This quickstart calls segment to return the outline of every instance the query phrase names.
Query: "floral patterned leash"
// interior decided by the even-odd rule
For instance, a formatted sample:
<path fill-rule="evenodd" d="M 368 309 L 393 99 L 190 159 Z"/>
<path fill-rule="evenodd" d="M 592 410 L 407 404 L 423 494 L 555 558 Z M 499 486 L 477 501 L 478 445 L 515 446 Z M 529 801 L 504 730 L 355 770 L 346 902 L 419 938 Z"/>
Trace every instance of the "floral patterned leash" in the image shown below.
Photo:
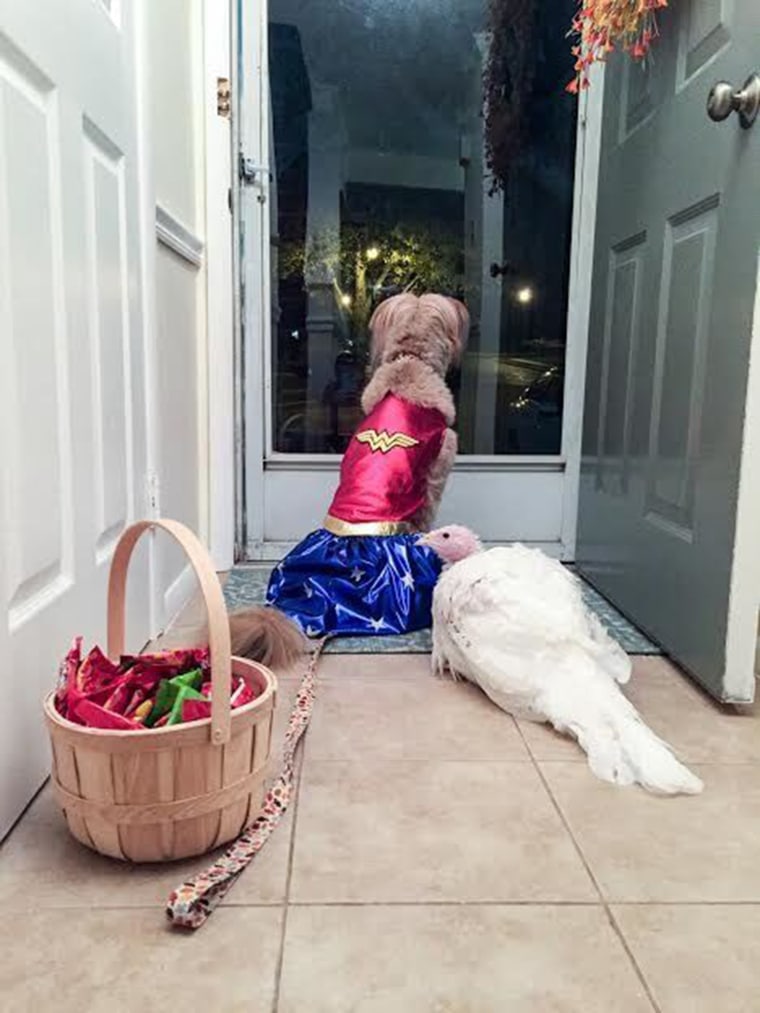
<path fill-rule="evenodd" d="M 174 926 L 192 929 L 199 928 L 223 899 L 242 873 L 266 843 L 288 808 L 292 798 L 297 750 L 310 723 L 315 697 L 316 667 L 326 643 L 326 637 L 315 646 L 300 686 L 290 718 L 284 744 L 282 768 L 278 777 L 267 793 L 260 811 L 255 820 L 213 865 L 178 887 L 170 894 L 166 910 L 167 916 Z"/>

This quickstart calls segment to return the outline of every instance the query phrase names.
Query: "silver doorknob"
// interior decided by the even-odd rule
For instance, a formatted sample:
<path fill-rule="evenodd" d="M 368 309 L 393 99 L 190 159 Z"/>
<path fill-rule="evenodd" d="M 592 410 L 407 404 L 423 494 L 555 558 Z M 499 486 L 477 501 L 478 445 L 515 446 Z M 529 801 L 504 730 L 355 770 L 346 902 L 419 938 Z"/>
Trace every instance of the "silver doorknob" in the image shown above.
<path fill-rule="evenodd" d="M 754 73 L 745 82 L 741 90 L 735 90 L 733 86 L 727 82 L 719 82 L 714 85 L 709 94 L 707 101 L 707 111 L 710 118 L 717 122 L 725 120 L 733 112 L 737 112 L 742 127 L 746 129 L 752 126 L 760 109 L 760 75 Z"/>

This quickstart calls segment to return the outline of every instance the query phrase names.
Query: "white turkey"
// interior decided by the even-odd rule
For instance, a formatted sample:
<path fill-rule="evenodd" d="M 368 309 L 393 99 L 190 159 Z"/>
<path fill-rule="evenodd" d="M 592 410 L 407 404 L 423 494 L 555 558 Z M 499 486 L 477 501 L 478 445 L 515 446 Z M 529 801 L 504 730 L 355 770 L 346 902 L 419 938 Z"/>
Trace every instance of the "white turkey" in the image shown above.
<path fill-rule="evenodd" d="M 658 794 L 698 794 L 703 783 L 677 760 L 669 748 L 645 724 L 617 686 L 630 678 L 631 660 L 607 634 L 598 618 L 585 607 L 577 579 L 564 567 L 541 552 L 518 545 L 483 550 L 477 536 L 464 527 L 452 526 L 433 531 L 421 538 L 446 564 L 435 588 L 433 604 L 433 667 L 438 675 L 446 670 L 479 686 L 497 705 L 516 717 L 550 723 L 557 731 L 574 736 L 587 756 L 590 768 L 599 778 L 621 785 L 636 783 Z"/>

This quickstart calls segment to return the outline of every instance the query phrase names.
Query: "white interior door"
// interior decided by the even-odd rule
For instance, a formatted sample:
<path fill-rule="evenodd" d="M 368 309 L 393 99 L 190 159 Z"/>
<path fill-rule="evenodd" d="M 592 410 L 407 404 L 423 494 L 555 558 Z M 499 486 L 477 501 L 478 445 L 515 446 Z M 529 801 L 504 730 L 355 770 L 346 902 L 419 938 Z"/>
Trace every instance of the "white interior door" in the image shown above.
<path fill-rule="evenodd" d="M 243 291 L 244 509 L 243 549 L 249 558 L 272 558 L 320 524 L 335 486 L 341 454 L 360 415 L 358 398 L 365 379 L 367 318 L 379 298 L 407 286 L 456 294 L 466 300 L 472 317 L 470 346 L 460 374 L 451 379 L 457 390 L 460 456 L 442 503 L 441 520 L 468 523 L 488 541 L 522 539 L 572 559 L 580 428 L 583 314 L 576 314 L 568 328 L 567 304 L 583 302 L 581 274 L 570 280 L 571 244 L 579 248 L 594 202 L 573 216 L 575 181 L 588 175 L 587 147 L 595 122 L 587 120 L 576 141 L 576 103 L 563 91 L 573 67 L 565 33 L 574 11 L 574 0 L 538 6 L 533 52 L 541 53 L 525 136 L 503 191 L 493 194 L 485 159 L 482 72 L 489 53 L 486 0 L 383 8 L 369 2 L 337 5 L 326 0 L 263 0 L 239 5 L 240 59 L 240 149 L 249 170 L 239 195 Z"/>
<path fill-rule="evenodd" d="M 753 698 L 760 578 L 760 314 L 758 299 L 758 253 L 760 246 L 760 117 L 750 127 L 726 100 L 723 122 L 712 121 L 705 104 L 716 81 L 731 82 L 725 100 L 760 68 L 760 8 L 755 0 L 683 0 L 664 13 L 653 59 L 644 67 L 626 60 L 612 60 L 607 68 L 591 320 L 578 555 L 582 571 L 720 700 L 746 702 Z M 748 110 L 760 101 L 760 78 L 745 97 Z"/>
<path fill-rule="evenodd" d="M 132 16 L 129 0 L 40 0 L 34 3 L 0 0 L 0 461 L 3 465 L 0 486 L 0 585 L 4 597 L 0 630 L 0 838 L 39 786 L 50 768 L 40 700 L 53 685 L 58 663 L 74 633 L 101 639 L 105 623 L 105 584 L 111 550 L 124 525 L 142 510 L 146 452 L 145 401 L 137 232 Z M 148 632 L 148 587 L 144 559 L 138 565 L 130 611 L 132 647 Z"/>

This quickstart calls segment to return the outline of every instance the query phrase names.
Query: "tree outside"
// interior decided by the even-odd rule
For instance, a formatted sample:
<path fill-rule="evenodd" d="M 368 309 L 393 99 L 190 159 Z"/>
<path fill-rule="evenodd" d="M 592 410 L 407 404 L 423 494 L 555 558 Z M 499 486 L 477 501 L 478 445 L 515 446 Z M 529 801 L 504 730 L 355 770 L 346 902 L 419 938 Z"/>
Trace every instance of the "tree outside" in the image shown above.
<path fill-rule="evenodd" d="M 305 279 L 318 279 L 333 286 L 336 309 L 336 323 L 341 320 L 340 351 L 354 351 L 359 362 L 366 363 L 369 340 L 369 321 L 376 305 L 384 298 L 394 293 L 435 291 L 455 294 L 462 286 L 461 258 L 462 252 L 461 241 L 418 225 L 411 227 L 371 228 L 347 222 L 340 230 L 326 231 L 312 238 L 305 248 L 301 243 L 285 244 L 279 248 L 279 278 L 284 281 L 300 276 Z"/>

